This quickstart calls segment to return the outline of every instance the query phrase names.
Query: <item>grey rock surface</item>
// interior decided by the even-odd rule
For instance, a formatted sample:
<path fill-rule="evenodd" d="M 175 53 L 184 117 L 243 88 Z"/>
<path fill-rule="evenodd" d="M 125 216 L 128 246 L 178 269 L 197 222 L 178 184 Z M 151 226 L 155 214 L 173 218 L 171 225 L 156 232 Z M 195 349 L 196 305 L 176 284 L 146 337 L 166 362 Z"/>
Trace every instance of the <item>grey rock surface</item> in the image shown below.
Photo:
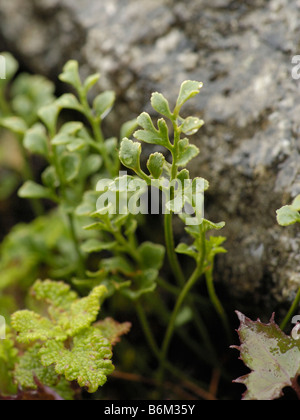
<path fill-rule="evenodd" d="M 212 183 L 207 198 L 207 216 L 216 221 L 225 220 L 228 254 L 218 262 L 218 279 L 229 285 L 230 293 L 237 297 L 251 296 L 252 303 L 263 303 L 274 307 L 274 302 L 291 301 L 300 283 L 300 234 L 297 228 L 280 228 L 276 223 L 276 209 L 287 203 L 300 192 L 299 156 L 300 140 L 300 86 L 291 76 L 291 57 L 300 53 L 299 35 L 300 25 L 300 0 L 128 0 L 0 0 L 0 34 L 3 46 L 15 52 L 29 69 L 54 77 L 68 58 L 78 59 L 83 67 L 83 74 L 96 70 L 102 72 L 102 87 L 115 89 L 119 97 L 117 121 L 129 119 L 147 108 L 151 91 L 159 90 L 173 101 L 181 83 L 185 79 L 202 80 L 205 86 L 201 95 L 190 105 L 194 113 L 204 118 L 206 126 L 194 141 L 200 146 L 202 154 L 191 166 L 192 175 L 202 175 Z"/>

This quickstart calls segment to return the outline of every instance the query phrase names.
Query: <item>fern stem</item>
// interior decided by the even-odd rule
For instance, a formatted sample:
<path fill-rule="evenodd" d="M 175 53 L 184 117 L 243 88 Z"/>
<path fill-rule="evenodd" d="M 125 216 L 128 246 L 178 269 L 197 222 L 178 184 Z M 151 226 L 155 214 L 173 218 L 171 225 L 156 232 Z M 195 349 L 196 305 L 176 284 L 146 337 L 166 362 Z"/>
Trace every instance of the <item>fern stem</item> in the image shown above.
<path fill-rule="evenodd" d="M 188 383 L 196 389 L 197 387 L 205 388 L 205 385 L 197 382 L 193 381 L 179 369 L 178 369 L 165 359 L 165 360 L 162 359 L 162 355 L 157 344 L 155 339 L 153 335 L 143 307 L 140 302 L 136 302 L 136 309 L 139 320 L 148 343 L 153 354 L 159 362 L 163 365 L 164 369 L 168 371 L 175 377 L 179 378 L 184 383 Z"/>
<path fill-rule="evenodd" d="M 74 218 L 73 214 L 68 213 L 67 216 L 69 224 L 69 228 L 73 242 L 75 251 L 77 255 L 78 259 L 78 274 L 82 277 L 84 277 L 85 273 L 85 262 L 79 246 L 79 242 L 76 233 Z"/>
<path fill-rule="evenodd" d="M 95 117 L 89 105 L 84 89 L 82 89 L 77 92 L 79 92 L 80 100 L 83 107 L 84 113 L 91 126 L 94 136 L 96 141 L 99 146 L 99 150 L 101 150 L 101 154 L 104 162 L 105 167 L 107 171 L 113 179 L 117 175 L 114 170 L 114 166 L 108 154 L 105 146 L 105 142 L 100 125 L 101 122 L 102 121 Z"/>
<path fill-rule="evenodd" d="M 141 325 L 145 336 L 152 352 L 157 359 L 160 360 L 161 358 L 160 350 L 159 349 L 155 339 L 153 335 L 149 324 L 143 307 L 142 306 L 140 302 L 136 302 L 135 306 L 136 308 L 137 314 Z"/>
<path fill-rule="evenodd" d="M 164 378 L 165 366 L 171 341 L 176 327 L 176 320 L 180 310 L 184 302 L 190 291 L 198 280 L 202 273 L 202 266 L 198 265 L 194 272 L 186 284 L 181 293 L 178 299 L 174 310 L 172 314 L 171 319 L 163 343 L 161 355 L 162 355 L 161 364 L 159 371 L 159 380 L 161 384 Z"/>
<path fill-rule="evenodd" d="M 22 156 L 23 162 L 23 179 L 27 181 L 35 181 L 33 172 L 29 162 L 28 161 L 28 156 L 25 148 L 23 145 L 23 138 L 22 136 L 18 136 L 18 143 L 20 152 Z M 30 199 L 29 201 L 31 205 L 33 211 L 36 217 L 42 216 L 44 213 L 44 208 L 40 200 L 38 199 Z"/>
<path fill-rule="evenodd" d="M 176 330 L 176 333 L 180 338 L 185 345 L 199 358 L 208 363 L 213 367 L 217 366 L 216 365 L 216 357 L 213 346 L 210 341 L 208 342 L 212 345 L 209 347 L 204 338 L 205 334 L 202 337 L 204 342 L 204 346 L 199 342 L 198 337 L 191 337 L 188 333 L 186 326 L 182 326 Z M 154 309 L 156 312 L 159 319 L 163 321 L 168 326 L 170 319 L 171 315 L 166 307 L 159 294 L 157 294 L 156 298 L 156 304 Z M 200 318 L 204 326 L 204 330 L 206 330 L 206 326 L 200 316 Z M 208 335 L 207 330 L 205 335 Z M 178 296 L 178 293 L 175 294 Z"/>
<path fill-rule="evenodd" d="M 173 215 L 172 210 L 168 212 L 166 208 L 166 212 L 164 220 L 165 238 L 166 248 L 170 266 L 179 286 L 182 288 L 185 282 L 185 278 L 181 267 L 179 263 L 178 257 L 175 251 L 175 245 L 173 227 Z M 178 172 L 178 168 L 177 164 L 178 158 L 178 146 L 180 139 L 180 130 L 176 124 L 177 116 L 176 114 L 173 121 L 174 135 L 174 143 L 172 153 L 172 157 L 171 182 L 177 178 Z M 170 200 L 173 201 L 175 194 L 175 187 L 171 185 L 170 192 Z"/>
<path fill-rule="evenodd" d="M 12 112 L 9 104 L 5 97 L 4 88 L 0 89 L 0 109 L 4 115 L 4 116 L 8 116 L 11 115 Z"/>
<path fill-rule="evenodd" d="M 208 292 L 212 303 L 222 322 L 229 342 L 232 342 L 232 336 L 230 328 L 230 325 L 225 311 L 222 304 L 217 295 L 214 284 L 213 277 L 213 266 L 212 266 L 205 272 Z"/>
<path fill-rule="evenodd" d="M 173 231 L 173 224 L 172 226 L 173 220 L 172 213 L 168 214 L 165 214 L 165 220 L 164 224 L 165 230 L 165 240 L 167 253 L 170 266 L 179 286 L 182 288 L 185 282 L 185 278 L 177 256 L 175 250 L 175 245 Z"/>

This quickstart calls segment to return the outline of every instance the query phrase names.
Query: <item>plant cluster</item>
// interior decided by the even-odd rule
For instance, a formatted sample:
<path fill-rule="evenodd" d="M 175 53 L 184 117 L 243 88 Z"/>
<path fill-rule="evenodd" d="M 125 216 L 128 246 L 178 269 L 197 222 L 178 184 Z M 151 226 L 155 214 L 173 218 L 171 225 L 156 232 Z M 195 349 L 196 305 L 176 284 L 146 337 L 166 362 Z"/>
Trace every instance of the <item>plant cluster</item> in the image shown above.
<path fill-rule="evenodd" d="M 200 130 L 204 123 L 199 117 L 184 116 L 184 105 L 201 92 L 202 84 L 193 80 L 182 83 L 174 109 L 162 94 L 154 93 L 151 98 L 152 109 L 161 116 L 156 120 L 144 111 L 138 118 L 121 125 L 119 136 L 105 137 L 102 124 L 117 100 L 113 91 L 102 92 L 91 102 L 92 91 L 101 75 L 95 74 L 82 81 L 77 61 L 68 61 L 59 77 L 71 90 L 57 98 L 53 84 L 42 77 L 19 73 L 17 61 L 9 54 L 4 54 L 7 65 L 7 80 L 0 80 L 0 123 L 3 146 L 0 150 L 0 162 L 6 171 L 1 172 L 0 201 L 8 200 L 20 185 L 17 196 L 30 202 L 32 222 L 15 225 L 3 240 L 0 249 L 0 311 L 7 321 L 7 338 L 0 341 L 0 394 L 2 399 L 75 399 L 83 395 L 82 389 L 94 394 L 105 384 L 116 367 L 138 367 L 156 389 L 155 397 L 163 397 L 169 384 L 166 378 L 166 372 L 181 382 L 184 389 L 204 398 L 213 398 L 208 386 L 189 376 L 172 359 L 171 351 L 173 343 L 182 345 L 212 369 L 226 376 L 205 320 L 208 313 L 218 316 L 230 344 L 232 330 L 222 303 L 216 292 L 213 275 L 216 255 L 227 252 L 223 246 L 226 238 L 217 234 L 226 223 L 213 223 L 203 217 L 203 196 L 210 184 L 203 178 L 191 179 L 188 165 L 201 151 L 188 139 Z M 284 387 L 291 386 L 299 394 L 299 340 L 285 335 L 283 331 L 299 305 L 300 291 L 280 330 L 273 317 L 269 325 L 251 321 L 238 312 L 240 322 L 241 358 L 252 372 L 239 380 L 247 386 L 246 399 L 272 399 L 281 397 Z M 162 198 L 164 241 L 156 241 L 144 230 L 147 218 L 141 215 L 141 197 L 152 187 L 157 189 Z M 138 319 L 150 354 L 141 361 L 129 334 L 125 342 L 121 356 L 112 352 L 123 336 L 136 329 Z M 300 221 L 300 201 L 298 197 L 292 204 L 278 211 L 278 222 L 284 226 Z M 173 229 L 175 214 L 179 216 L 185 228 L 186 240 L 177 244 Z M 18 166 L 7 159 L 6 144 L 13 144 Z M 142 144 L 150 144 L 155 151 L 145 160 Z M 133 322 L 116 322 L 123 310 Z M 37 155 L 44 169 L 39 174 L 34 170 Z M 206 286 L 204 296 L 193 292 L 198 284 L 203 289 L 203 282 Z M 135 362 L 128 361 L 133 353 Z"/>
<path fill-rule="evenodd" d="M 184 330 L 183 325 L 193 323 L 209 353 L 205 358 L 213 365 L 217 360 L 208 332 L 199 312 L 199 301 L 206 301 L 189 293 L 201 277 L 205 276 L 210 298 L 228 331 L 226 314 L 216 294 L 213 282 L 213 267 L 215 255 L 225 252 L 222 244 L 226 238 L 208 235 L 208 231 L 221 229 L 225 223 L 216 224 L 204 219 L 196 204 L 199 198 L 209 186 L 207 181 L 202 180 L 203 189 L 199 191 L 185 166 L 199 154 L 199 149 L 190 143 L 188 137 L 196 133 L 203 126 L 203 121 L 195 117 L 182 118 L 181 111 L 185 103 L 199 93 L 202 86 L 199 82 L 188 81 L 182 84 L 174 111 L 162 94 L 154 93 L 151 100 L 154 110 L 162 115 L 156 127 L 149 114 L 143 112 L 138 119 L 123 124 L 120 131 L 120 140 L 115 137 L 105 138 L 102 131 L 102 123 L 113 107 L 116 98 L 114 92 L 108 91 L 97 96 L 91 106 L 88 96 L 99 79 L 98 73 L 81 82 L 77 61 L 69 61 L 59 79 L 68 84 L 73 92 L 55 98 L 53 85 L 44 79 L 22 74 L 14 78 L 17 68 L 16 61 L 7 53 L 8 77 L 1 85 L 1 126 L 13 136 L 20 150 L 23 184 L 18 193 L 19 197 L 30 201 L 35 218 L 32 222 L 15 226 L 2 243 L 0 265 L 1 312 L 10 320 L 8 338 L 1 342 L 2 395 L 18 394 L 24 397 L 34 391 L 44 395 L 47 391 L 65 398 L 71 398 L 75 383 L 93 393 L 105 383 L 108 375 L 113 372 L 112 347 L 131 328 L 129 323 L 119 323 L 113 320 L 114 313 L 99 321 L 100 304 L 105 300 L 122 299 L 134 308 L 158 367 L 155 379 L 162 391 L 166 370 L 183 380 L 190 380 L 169 361 L 170 346 L 176 332 L 201 354 L 201 347 Z M 164 222 L 165 244 L 140 241 L 139 230 L 143 223 L 143 219 L 127 209 L 110 212 L 109 193 L 115 193 L 120 202 L 124 186 L 130 192 L 130 182 L 144 180 L 149 187 L 153 180 L 158 189 L 169 198 L 164 204 L 166 212 Z M 181 220 L 185 223 L 189 215 L 182 210 L 187 203 L 194 211 L 194 224 L 186 224 L 186 231 L 191 239 L 190 244 L 182 243 L 176 246 L 173 231 L 173 214 L 181 212 Z M 164 325 L 164 337 L 161 346 L 152 329 L 145 306 L 149 306 L 151 294 L 156 297 L 151 309 Z M 146 165 L 148 172 L 142 170 L 141 153 L 141 142 L 159 146 L 161 151 L 151 154 Z M 32 155 L 38 155 L 45 164 L 39 181 L 29 165 Z M 161 276 L 166 253 L 178 285 Z M 193 273 L 183 270 L 178 255 L 185 255 L 196 263 Z M 175 301 L 171 313 L 158 290 L 158 286 Z M 97 208 L 97 202 L 105 194 L 108 198 L 105 208 Z M 65 120 L 69 112 L 78 117 L 75 121 Z M 119 175 L 121 167 L 129 169 L 131 174 Z M 6 189 L 6 197 L 14 190 L 15 184 L 11 182 L 11 190 Z M 185 188 L 178 190 L 177 183 L 184 181 Z M 135 200 L 138 206 L 141 191 Z M 136 141 L 129 140 L 133 133 Z"/>

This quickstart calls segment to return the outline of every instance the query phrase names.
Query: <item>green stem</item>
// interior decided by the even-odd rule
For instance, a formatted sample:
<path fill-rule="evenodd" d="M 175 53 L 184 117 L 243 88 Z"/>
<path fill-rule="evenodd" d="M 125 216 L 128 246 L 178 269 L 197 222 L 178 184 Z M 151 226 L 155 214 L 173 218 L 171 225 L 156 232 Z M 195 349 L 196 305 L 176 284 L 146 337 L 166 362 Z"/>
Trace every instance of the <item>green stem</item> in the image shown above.
<path fill-rule="evenodd" d="M 79 242 L 76 233 L 74 218 L 73 214 L 68 213 L 67 216 L 71 235 L 74 245 L 75 251 L 77 255 L 78 259 L 78 274 L 82 279 L 85 275 L 85 262 L 79 246 Z"/>
<path fill-rule="evenodd" d="M 23 179 L 27 181 L 30 180 L 30 181 L 34 181 L 34 175 L 31 167 L 28 161 L 28 156 L 26 150 L 23 145 L 23 138 L 19 137 L 18 140 L 19 149 L 23 159 Z M 44 209 L 42 204 L 40 200 L 36 199 L 29 199 L 33 211 L 36 217 L 38 217 L 44 214 Z"/>
<path fill-rule="evenodd" d="M 110 175 L 113 179 L 116 175 L 114 165 L 109 156 L 107 150 L 105 146 L 105 142 L 100 125 L 101 121 L 96 117 L 94 116 L 87 99 L 85 90 L 82 88 L 79 92 L 80 100 L 83 107 L 84 114 L 89 122 L 92 128 L 94 136 L 96 141 L 99 146 L 106 170 Z"/>
<path fill-rule="evenodd" d="M 165 220 L 164 218 L 165 239 L 167 252 L 170 266 L 179 286 L 182 288 L 185 282 L 185 278 L 181 267 L 179 263 L 178 257 L 175 251 L 175 245 L 173 229 L 173 215 L 172 211 L 168 212 L 166 208 Z M 177 159 L 178 161 L 178 146 L 180 139 L 180 130 L 176 123 L 177 116 L 175 116 L 173 124 L 174 130 L 174 143 L 172 152 L 173 162 L 172 160 L 171 178 L 171 182 L 176 180 L 178 172 Z M 174 186 L 171 186 L 170 191 L 170 200 L 173 201 L 175 194 L 175 190 Z"/>
<path fill-rule="evenodd" d="M 163 367 L 165 366 L 171 342 L 176 326 L 176 320 L 182 306 L 190 291 L 198 280 L 202 273 L 202 266 L 198 265 L 196 269 L 183 289 L 178 299 L 174 310 L 172 314 L 166 334 L 163 343 L 162 350 L 161 355 L 162 353 L 161 365 L 159 371 L 159 379 L 162 384 L 163 381 L 165 368 Z"/>
<path fill-rule="evenodd" d="M 300 287 L 294 301 L 288 313 L 285 318 L 280 327 L 283 330 L 285 330 L 288 324 L 293 316 L 296 312 L 300 304 Z"/>
<path fill-rule="evenodd" d="M 0 88 L 0 109 L 4 115 L 4 116 L 8 116 L 12 114 L 10 106 L 5 97 L 4 91 L 5 90 Z"/>
<path fill-rule="evenodd" d="M 81 278 L 85 276 L 85 263 L 84 258 L 81 252 L 78 239 L 76 233 L 74 218 L 74 214 L 64 210 L 63 204 L 68 202 L 67 197 L 66 186 L 66 182 L 64 174 L 60 164 L 57 148 L 55 145 L 52 150 L 52 154 L 50 159 L 50 163 L 55 167 L 60 183 L 60 194 L 59 201 L 62 210 L 66 217 L 68 226 L 67 226 L 71 236 L 74 246 L 74 248 L 78 258 L 78 274 Z M 56 132 L 49 133 L 52 139 L 56 134 Z"/>
<path fill-rule="evenodd" d="M 163 279 L 159 277 L 157 280 L 157 282 L 160 287 L 168 292 L 178 298 L 181 292 L 180 288 L 170 284 L 166 281 Z M 207 309 L 209 309 L 210 305 L 210 304 L 207 299 L 206 299 L 200 295 L 194 295 L 193 297 L 194 303 L 198 304 Z"/>
<path fill-rule="evenodd" d="M 106 149 L 105 144 L 104 138 L 100 127 L 100 122 L 93 118 L 90 121 L 96 140 L 99 144 L 100 149 L 101 147 L 101 152 L 107 172 L 114 178 L 117 174 L 116 174 L 114 169 L 114 165 L 109 156 Z"/>
<path fill-rule="evenodd" d="M 143 307 L 140 302 L 136 302 L 136 309 L 139 320 L 146 338 L 150 348 L 153 354 L 160 363 L 163 364 L 164 368 L 170 372 L 173 376 L 178 378 L 183 381 L 193 383 L 197 386 L 205 387 L 204 384 L 197 383 L 193 381 L 179 369 L 178 369 L 166 360 L 162 360 L 162 355 L 159 349 L 155 339 L 153 335 Z"/>
<path fill-rule="evenodd" d="M 164 229 L 165 227 L 165 240 L 167 253 L 170 266 L 179 286 L 182 288 L 185 282 L 185 278 L 176 253 L 175 250 L 175 244 L 173 232 L 173 220 L 172 213 L 168 214 L 165 214 Z"/>
<path fill-rule="evenodd" d="M 149 324 L 143 307 L 142 306 L 140 302 L 136 302 L 135 306 L 136 308 L 137 314 L 141 325 L 145 336 L 152 352 L 159 361 L 161 358 L 160 350 L 159 349 L 155 339 L 153 335 Z"/>
<path fill-rule="evenodd" d="M 216 292 L 213 279 L 213 265 L 205 272 L 208 292 L 212 303 L 215 308 L 216 311 L 219 315 L 222 322 L 227 335 L 228 341 L 232 343 L 232 336 L 229 322 L 225 311 L 216 293 Z"/>

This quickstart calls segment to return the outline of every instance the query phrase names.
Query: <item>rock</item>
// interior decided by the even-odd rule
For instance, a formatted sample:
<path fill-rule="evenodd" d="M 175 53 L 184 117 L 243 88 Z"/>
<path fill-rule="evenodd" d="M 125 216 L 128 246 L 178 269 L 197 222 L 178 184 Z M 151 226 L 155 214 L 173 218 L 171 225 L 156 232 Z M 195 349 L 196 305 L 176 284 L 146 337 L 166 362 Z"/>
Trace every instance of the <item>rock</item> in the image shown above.
<path fill-rule="evenodd" d="M 252 303 L 261 303 L 274 308 L 274 303 L 290 302 L 300 284 L 300 236 L 298 228 L 280 228 L 276 222 L 276 209 L 287 203 L 300 192 L 299 158 L 300 110 L 299 84 L 291 76 L 291 58 L 299 52 L 300 2 L 285 0 L 201 0 L 112 0 L 108 1 L 84 0 L 0 0 L 0 31 L 3 45 L 17 54 L 29 69 L 55 78 L 67 59 L 74 58 L 80 60 L 84 74 L 94 70 L 102 72 L 102 87 L 115 89 L 119 97 L 117 121 L 124 121 L 145 109 L 150 112 L 148 103 L 151 92 L 157 89 L 174 101 L 181 82 L 187 78 L 204 81 L 203 94 L 191 103 L 190 109 L 206 121 L 205 129 L 195 140 L 202 150 L 200 158 L 191 165 L 191 174 L 204 176 L 212 183 L 207 199 L 206 214 L 215 221 L 226 220 L 227 254 L 218 261 L 218 279 L 229 286 L 231 294 L 237 297 L 251 296 Z"/>

